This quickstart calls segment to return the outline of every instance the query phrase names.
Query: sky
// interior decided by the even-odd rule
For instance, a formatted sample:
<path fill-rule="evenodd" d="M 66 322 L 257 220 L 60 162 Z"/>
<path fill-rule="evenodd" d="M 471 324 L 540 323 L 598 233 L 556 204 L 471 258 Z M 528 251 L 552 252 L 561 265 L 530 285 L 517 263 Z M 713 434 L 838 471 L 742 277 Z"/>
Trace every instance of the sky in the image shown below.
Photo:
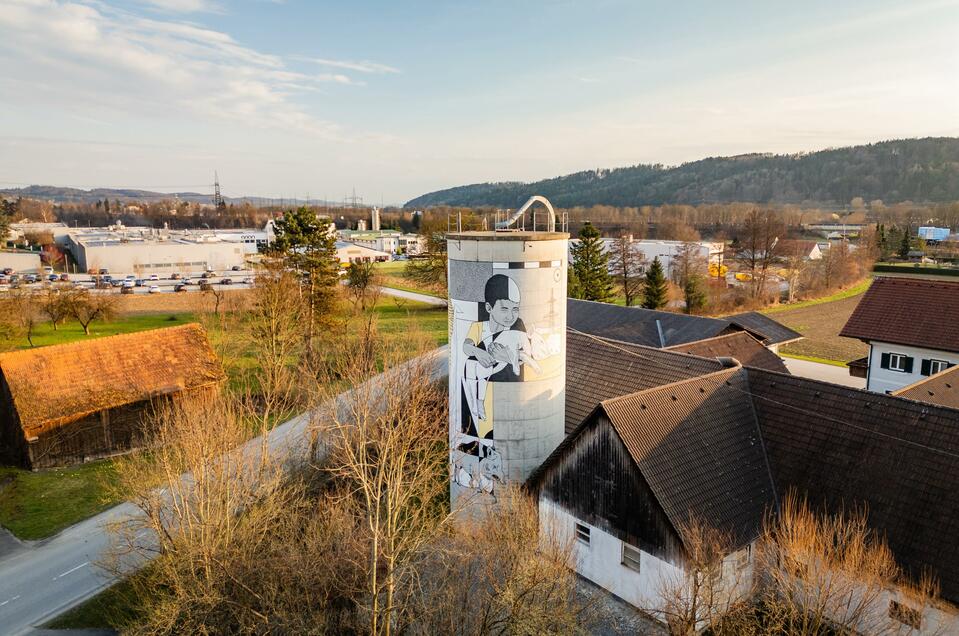
<path fill-rule="evenodd" d="M 398 204 L 427 191 L 471 183 L 512 180 L 531 181 L 582 170 L 650 163 L 672 165 L 705 157 L 755 152 L 797 152 L 907 137 L 959 135 L 959 0 L 786 1 L 494 0 L 469 2 L 270 0 L 0 0 L 0 188 L 31 184 L 209 192 L 216 171 L 224 194 L 340 200 L 354 191 L 368 204 Z"/>

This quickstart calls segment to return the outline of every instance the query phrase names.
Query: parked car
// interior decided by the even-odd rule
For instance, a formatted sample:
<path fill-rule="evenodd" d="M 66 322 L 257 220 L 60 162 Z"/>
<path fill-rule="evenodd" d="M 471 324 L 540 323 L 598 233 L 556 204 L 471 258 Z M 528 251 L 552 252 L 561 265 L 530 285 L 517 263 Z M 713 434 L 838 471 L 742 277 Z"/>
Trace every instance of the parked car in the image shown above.
<path fill-rule="evenodd" d="M 154 274 L 156 273 L 149 275 L 149 280 L 152 281 L 156 281 L 160 280 L 158 274 Z"/>
<path fill-rule="evenodd" d="M 188 278 L 184 278 L 183 280 L 182 278 L 182 284 L 185 285 L 193 285 L 195 284 L 192 280 Z"/>
<path fill-rule="evenodd" d="M 177 280 L 181 279 L 181 274 L 175 272 L 171 274 L 170 279 L 173 280 Z"/>
<path fill-rule="evenodd" d="M 5 267 L 2 271 L 3 274 L 8 276 L 15 273 L 14 269 L 9 267 Z"/>
<path fill-rule="evenodd" d="M 1 274 L 0 275 L 0 285 L 8 284 L 9 282 L 9 278 L 7 275 Z"/>
<path fill-rule="evenodd" d="M 131 288 L 135 287 L 135 281 L 131 280 L 124 280 L 122 284 L 123 288 Z"/>
<path fill-rule="evenodd" d="M 43 273 L 47 275 L 53 274 L 54 270 L 52 266 L 44 266 L 43 269 Z"/>
<path fill-rule="evenodd" d="M 111 275 L 107 274 L 106 275 L 102 275 L 101 274 L 100 279 L 108 283 L 110 283 L 113 279 Z"/>
<path fill-rule="evenodd" d="M 252 277 L 245 277 L 242 282 L 249 285 L 253 285 L 254 283 L 254 278 Z"/>
<path fill-rule="evenodd" d="M 160 287 L 157 285 L 151 285 L 148 290 L 148 293 L 152 294 L 156 293 L 160 293 L 161 291 Z"/>
<path fill-rule="evenodd" d="M 113 287 L 120 287 L 124 285 L 124 281 L 119 279 L 114 279 L 110 281 L 110 285 Z"/>
<path fill-rule="evenodd" d="M 144 286 L 145 282 L 143 279 L 135 279 L 134 284 L 134 286 L 139 287 L 140 287 Z"/>
<path fill-rule="evenodd" d="M 187 292 L 188 290 L 187 285 L 183 283 L 179 283 L 174 286 L 174 292 Z"/>
<path fill-rule="evenodd" d="M 39 280 L 38 276 L 35 274 L 29 274 L 24 277 L 24 282 L 28 284 L 35 283 Z"/>
<path fill-rule="evenodd" d="M 68 273 L 61 273 L 59 276 L 59 280 L 62 281 L 69 281 L 70 279 Z"/>
<path fill-rule="evenodd" d="M 201 276 L 202 279 L 208 279 L 212 278 L 215 274 L 215 273 L 207 271 L 208 272 L 204 272 Z"/>
<path fill-rule="evenodd" d="M 98 274 L 102 276 L 102 275 L 106 275 L 109 274 L 109 270 L 106 268 L 102 268 L 98 270 Z"/>
<path fill-rule="evenodd" d="M 122 294 L 132 294 L 135 292 L 134 287 L 125 285 L 123 285 L 120 290 L 121 295 Z"/>
<path fill-rule="evenodd" d="M 243 268 L 242 267 L 238 265 L 235 265 L 231 267 L 232 272 L 233 271 L 242 271 Z"/>
<path fill-rule="evenodd" d="M 134 280 L 138 277 L 134 274 L 130 274 L 125 276 L 125 279 L 130 280 Z"/>
<path fill-rule="evenodd" d="M 53 273 L 51 273 L 47 276 L 47 280 L 51 282 L 56 282 L 60 280 L 60 278 L 57 274 Z"/>
<path fill-rule="evenodd" d="M 229 285 L 233 284 L 233 280 L 230 278 L 223 278 L 218 282 L 222 285 Z"/>

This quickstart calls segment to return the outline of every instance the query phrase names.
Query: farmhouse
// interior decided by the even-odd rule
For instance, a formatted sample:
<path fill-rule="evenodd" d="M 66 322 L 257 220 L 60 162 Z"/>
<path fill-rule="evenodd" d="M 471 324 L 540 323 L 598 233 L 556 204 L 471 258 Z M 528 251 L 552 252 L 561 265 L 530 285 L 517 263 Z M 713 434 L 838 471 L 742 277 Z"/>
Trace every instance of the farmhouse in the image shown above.
<path fill-rule="evenodd" d="M 775 511 L 790 491 L 806 497 L 812 508 L 836 514 L 860 505 L 868 508 L 870 525 L 882 531 L 899 563 L 914 577 L 930 570 L 939 578 L 943 600 L 959 603 L 959 548 L 953 538 L 956 511 L 959 507 L 959 463 L 942 454 L 959 455 L 959 411 L 740 365 L 732 360 L 709 360 L 570 332 L 566 411 L 568 436 L 526 482 L 539 501 L 542 533 L 573 538 L 575 568 L 583 576 L 639 608 L 656 607 L 659 582 L 664 574 L 681 573 L 689 545 L 684 533 L 691 515 L 732 534 L 734 547 L 724 571 L 750 568 L 750 546 L 758 536 L 765 514 Z M 951 618 L 938 614 L 922 618 L 931 626 Z M 895 590 L 888 590 L 887 603 L 902 601 Z M 642 378 L 629 382 L 637 365 L 643 368 Z"/>
<path fill-rule="evenodd" d="M 225 376 L 202 328 L 198 324 L 185 325 L 0 354 L 0 462 L 34 469 L 72 464 L 129 450 L 140 444 L 145 420 L 156 400 L 177 398 L 188 393 L 216 390 Z"/>
<path fill-rule="evenodd" d="M 867 378 L 867 391 L 890 393 L 959 364 L 959 283 L 924 279 L 879 277 L 874 281 L 841 331 L 839 335 L 859 339 L 870 346 L 868 357 L 849 363 L 850 375 Z"/>

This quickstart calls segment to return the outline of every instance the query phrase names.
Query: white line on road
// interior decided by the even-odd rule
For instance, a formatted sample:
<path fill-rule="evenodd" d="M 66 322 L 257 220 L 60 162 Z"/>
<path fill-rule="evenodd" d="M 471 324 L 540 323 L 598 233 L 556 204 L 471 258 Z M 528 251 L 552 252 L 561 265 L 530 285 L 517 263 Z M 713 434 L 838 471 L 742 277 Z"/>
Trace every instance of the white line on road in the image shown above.
<path fill-rule="evenodd" d="M 85 562 L 55 577 L 51 580 L 56 580 L 84 567 L 89 564 L 89 562 Z"/>
<path fill-rule="evenodd" d="M 14 601 L 20 598 L 22 596 L 18 595 L 14 597 L 12 597 L 12 598 L 2 602 L 0 602 L 0 607 L 4 606 L 10 602 Z"/>

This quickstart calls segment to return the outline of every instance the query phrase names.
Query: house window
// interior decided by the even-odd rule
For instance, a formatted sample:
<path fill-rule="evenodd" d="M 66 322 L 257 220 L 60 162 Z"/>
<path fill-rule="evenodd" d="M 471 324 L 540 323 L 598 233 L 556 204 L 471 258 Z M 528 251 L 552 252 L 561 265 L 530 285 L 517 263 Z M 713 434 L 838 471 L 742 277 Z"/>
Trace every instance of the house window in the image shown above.
<path fill-rule="evenodd" d="M 912 373 L 913 365 L 913 358 L 904 354 L 896 353 L 883 353 L 881 357 L 881 367 L 887 369 L 894 371 L 906 373 Z"/>
<path fill-rule="evenodd" d="M 641 550 L 629 545 L 624 542 L 622 545 L 622 565 L 636 572 L 641 572 Z"/>
<path fill-rule="evenodd" d="M 933 359 L 923 360 L 924 375 L 934 375 L 949 368 L 951 365 L 948 361 Z"/>
<path fill-rule="evenodd" d="M 920 630 L 922 619 L 920 610 L 911 608 L 894 600 L 889 603 L 889 616 L 895 620 L 915 630 Z"/>
<path fill-rule="evenodd" d="M 577 541 L 583 544 L 588 546 L 590 543 L 590 530 L 589 526 L 577 522 L 575 525 L 575 533 Z"/>

